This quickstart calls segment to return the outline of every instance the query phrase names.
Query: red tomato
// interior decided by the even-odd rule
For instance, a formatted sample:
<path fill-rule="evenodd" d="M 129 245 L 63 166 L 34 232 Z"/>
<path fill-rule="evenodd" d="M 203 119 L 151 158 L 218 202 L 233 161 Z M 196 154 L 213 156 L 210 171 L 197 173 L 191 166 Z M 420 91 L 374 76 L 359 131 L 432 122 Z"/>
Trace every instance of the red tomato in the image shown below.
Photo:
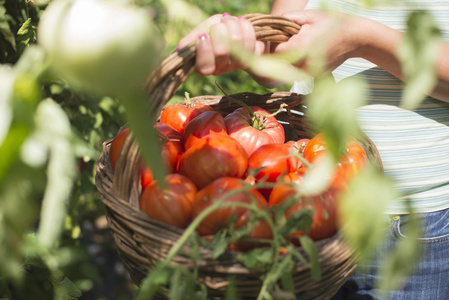
<path fill-rule="evenodd" d="M 306 138 L 303 138 L 296 141 L 289 141 L 285 143 L 291 145 L 297 149 L 297 153 L 303 154 L 303 152 L 308 143 L 309 143 L 310 139 Z"/>
<path fill-rule="evenodd" d="M 170 125 L 162 122 L 156 122 L 154 126 L 157 130 L 158 132 L 163 134 L 171 140 L 183 142 L 183 135 L 178 131 Z"/>
<path fill-rule="evenodd" d="M 301 155 L 303 155 L 303 152 L 305 148 L 310 140 L 311 139 L 305 138 L 303 138 L 296 141 L 290 141 L 286 142 L 286 144 L 291 145 L 295 150 L 295 152 Z M 300 160 L 300 167 L 305 166 L 304 164 L 305 163 Z"/>
<path fill-rule="evenodd" d="M 313 240 L 318 240 L 332 236 L 337 230 L 337 204 L 338 189 L 332 188 L 320 195 L 306 196 L 299 197 L 298 190 L 300 187 L 302 176 L 295 173 L 291 173 L 283 177 L 283 180 L 278 182 L 270 195 L 269 202 L 269 206 L 280 205 L 292 199 L 297 199 L 291 206 L 287 207 L 284 211 L 286 218 L 289 219 L 293 214 L 306 208 L 314 211 L 312 225 L 308 234 Z M 305 234 L 299 231 L 293 233 L 291 239 L 296 245 L 298 240 L 294 237 Z"/>
<path fill-rule="evenodd" d="M 112 140 L 109 154 L 110 158 L 110 162 L 111 164 L 112 170 L 116 170 L 115 169 L 116 162 L 121 150 L 126 137 L 128 135 L 129 129 L 130 128 L 125 128 L 119 133 L 118 133 L 116 137 Z"/>
<path fill-rule="evenodd" d="M 161 189 L 156 181 L 152 181 L 148 187 L 143 192 L 140 199 L 140 209 L 152 218 L 169 225 L 180 228 L 186 228 L 190 223 L 192 219 L 192 204 L 198 189 L 189 178 L 179 174 L 169 174 L 165 176 L 166 185 L 166 189 Z"/>
<path fill-rule="evenodd" d="M 307 144 L 305 148 L 304 147 L 303 156 L 304 158 L 311 163 L 315 163 L 317 158 L 318 157 L 324 153 L 326 149 L 325 139 L 324 138 L 324 134 L 320 133 L 316 135 L 307 143 Z"/>
<path fill-rule="evenodd" d="M 300 167 L 301 163 L 297 157 L 291 157 L 290 150 L 295 148 L 291 145 L 285 144 L 266 144 L 258 148 L 248 159 L 248 169 L 255 171 L 255 175 L 254 175 L 256 182 L 264 181 L 270 183 L 275 183 L 279 176 L 295 171 Z M 268 187 L 259 189 L 264 196 L 268 197 L 272 189 L 273 188 Z"/>
<path fill-rule="evenodd" d="M 192 207 L 192 217 L 195 218 L 202 212 L 216 202 L 224 198 L 223 203 L 243 203 L 250 204 L 254 201 L 259 208 L 263 210 L 268 208 L 265 198 L 255 189 L 243 189 L 245 185 L 243 179 L 228 177 L 222 177 L 217 179 L 202 189 L 196 194 Z M 221 229 L 229 227 L 231 218 L 235 218 L 234 226 L 236 230 L 247 226 L 248 219 L 253 212 L 250 209 L 236 206 L 221 207 L 206 216 L 197 228 L 197 232 L 202 236 L 213 235 Z M 267 220 L 260 220 L 255 224 L 250 233 L 246 238 L 263 239 L 272 239 L 272 232 Z M 258 245 L 256 243 L 248 242 L 240 242 L 231 248 L 241 250 L 251 248 Z M 228 197 L 229 192 L 234 192 L 239 190 Z"/>
<path fill-rule="evenodd" d="M 345 153 L 339 160 L 337 167 L 337 172 L 341 177 L 347 181 L 351 180 L 354 176 L 358 174 L 361 169 L 366 165 L 367 161 L 367 155 L 365 150 L 359 145 L 355 139 L 351 139 L 348 143 L 346 148 Z"/>
<path fill-rule="evenodd" d="M 166 168 L 166 173 L 172 173 L 176 172 L 177 167 L 179 160 L 181 156 L 184 152 L 183 142 L 183 138 L 182 134 L 177 131 L 169 125 L 161 122 L 156 122 L 154 126 L 158 134 L 158 138 L 161 143 L 161 158 Z M 140 172 L 141 184 L 143 189 L 150 184 L 153 178 L 153 173 L 150 167 L 148 166 L 142 161 L 140 168 Z"/>
<path fill-rule="evenodd" d="M 179 163 L 178 172 L 190 178 L 194 181 L 198 188 L 202 188 L 214 180 L 220 177 L 236 177 L 241 178 L 245 173 L 249 162 L 244 149 L 236 140 L 228 135 L 209 135 L 202 138 L 194 145 L 187 149 L 180 159 Z"/>
<path fill-rule="evenodd" d="M 188 103 L 184 104 L 170 105 L 165 107 L 161 114 L 160 119 L 161 122 L 168 124 L 181 133 L 184 133 L 185 128 L 189 122 L 202 113 L 206 111 L 213 111 L 214 109 L 210 106 L 205 104 L 199 103 Z"/>
<path fill-rule="evenodd" d="M 150 167 L 145 165 L 141 163 L 139 167 L 140 173 L 141 182 L 142 190 L 144 190 L 153 180 L 154 176 L 152 171 Z"/>
<path fill-rule="evenodd" d="M 225 122 L 223 116 L 219 112 L 215 111 L 207 111 L 202 113 L 189 122 L 185 128 L 184 135 L 184 148 L 187 149 L 197 142 L 201 138 L 210 134 L 228 134 L 226 128 Z"/>
<path fill-rule="evenodd" d="M 349 137 L 347 143 L 346 148 L 338 160 L 336 172 L 334 175 L 334 185 L 343 185 L 342 181 L 349 181 L 367 164 L 367 155 L 365 151 L 353 137 Z M 321 133 L 311 139 L 305 148 L 303 154 L 304 158 L 312 164 L 318 163 L 320 159 L 326 152 L 326 145 L 324 135 Z"/>
<path fill-rule="evenodd" d="M 227 115 L 225 118 L 226 125 L 229 135 L 241 143 L 249 156 L 258 148 L 262 145 L 267 144 L 284 143 L 285 139 L 284 127 L 280 124 L 274 116 L 267 117 L 260 114 L 270 115 L 269 112 L 259 107 L 252 106 L 251 109 L 256 113 L 254 116 L 250 114 L 246 108 L 242 107 Z"/>
<path fill-rule="evenodd" d="M 180 158 L 184 151 L 183 140 L 183 135 L 168 125 L 163 123 L 157 122 L 155 126 L 159 133 L 159 140 L 161 143 L 161 158 L 165 165 L 168 173 L 172 173 L 175 172 Z"/>

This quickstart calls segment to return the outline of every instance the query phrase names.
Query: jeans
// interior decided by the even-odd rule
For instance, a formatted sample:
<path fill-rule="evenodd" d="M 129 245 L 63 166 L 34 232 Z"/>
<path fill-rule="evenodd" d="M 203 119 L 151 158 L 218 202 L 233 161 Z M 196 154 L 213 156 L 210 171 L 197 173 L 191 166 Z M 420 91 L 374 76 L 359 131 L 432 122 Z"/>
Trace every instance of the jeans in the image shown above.
<path fill-rule="evenodd" d="M 422 253 L 419 261 L 415 263 L 412 275 L 404 279 L 404 286 L 400 289 L 391 292 L 386 299 L 397 300 L 425 300 L 445 300 L 449 299 L 449 209 L 430 213 L 417 214 L 421 221 L 423 233 L 422 237 L 418 241 L 418 246 Z M 385 229 L 389 231 L 387 241 L 377 249 L 377 254 L 376 258 L 364 263 L 367 267 L 363 273 L 359 267 L 339 291 L 331 300 L 356 299 L 378 299 L 378 292 L 373 285 L 378 277 L 379 264 L 382 253 L 386 249 L 391 249 L 398 240 L 407 238 L 403 233 L 404 229 L 407 225 L 409 218 L 406 214 L 399 216 L 387 216 L 388 225 Z"/>

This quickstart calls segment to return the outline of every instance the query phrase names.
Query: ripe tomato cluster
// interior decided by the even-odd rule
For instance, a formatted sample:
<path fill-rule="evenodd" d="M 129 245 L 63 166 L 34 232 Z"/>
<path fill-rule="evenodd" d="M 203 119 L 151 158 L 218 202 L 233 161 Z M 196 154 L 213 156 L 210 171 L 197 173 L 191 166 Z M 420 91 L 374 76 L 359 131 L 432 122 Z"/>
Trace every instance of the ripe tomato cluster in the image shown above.
<path fill-rule="evenodd" d="M 332 178 L 332 184 L 324 193 L 306 196 L 300 194 L 303 175 L 326 154 L 325 139 L 321 133 L 313 137 L 286 141 L 284 129 L 273 114 L 260 107 L 241 107 L 224 116 L 209 105 L 197 103 L 167 106 L 162 112 L 159 120 L 154 127 L 157 132 L 161 146 L 161 155 L 167 171 L 165 188 L 162 189 L 152 175 L 151 169 L 143 163 L 139 167 L 142 189 L 140 209 L 154 219 L 179 228 L 185 228 L 197 217 L 217 201 L 221 201 L 221 206 L 209 213 L 200 223 L 196 230 L 200 236 L 210 236 L 232 224 L 235 230 L 246 228 L 251 214 L 250 204 L 269 212 L 273 206 L 281 206 L 290 203 L 284 210 L 286 220 L 303 209 L 314 210 L 313 222 L 309 232 L 294 232 L 288 237 L 293 243 L 298 235 L 308 234 L 314 241 L 334 235 L 338 228 L 337 211 L 339 194 L 346 184 L 367 163 L 367 154 L 354 138 L 348 139 L 346 151 L 342 154 Z M 272 239 L 273 233 L 267 219 L 259 219 L 246 234 L 245 239 L 267 240 Z M 110 150 L 111 165 L 114 170 L 116 160 L 128 131 L 124 130 L 113 140 Z M 237 243 L 236 249 L 247 249 L 261 244 L 248 242 Z"/>

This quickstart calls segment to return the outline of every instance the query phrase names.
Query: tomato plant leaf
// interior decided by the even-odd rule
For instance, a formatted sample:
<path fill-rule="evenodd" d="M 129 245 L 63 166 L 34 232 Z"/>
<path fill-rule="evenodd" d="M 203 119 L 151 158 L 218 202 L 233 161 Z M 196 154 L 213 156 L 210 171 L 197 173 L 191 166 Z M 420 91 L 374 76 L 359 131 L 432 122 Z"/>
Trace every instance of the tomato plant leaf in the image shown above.
<path fill-rule="evenodd" d="M 32 190 L 30 182 L 39 187 L 39 183 L 35 179 L 42 177 L 42 172 L 36 172 L 24 165 L 16 162 L 14 166 L 5 178 L 0 181 L 0 255 L 2 258 L 0 261 L 0 272 L 6 278 L 16 282 L 20 279 L 23 279 L 24 274 L 22 266 L 23 262 L 23 246 L 25 238 L 24 235 L 28 231 L 30 226 L 36 222 L 38 214 L 38 207 L 36 203 L 29 201 L 37 190 Z M 27 175 L 25 178 L 23 174 Z"/>
<path fill-rule="evenodd" d="M 268 247 L 263 248 L 258 248 L 252 249 L 248 251 L 239 253 L 237 259 L 243 263 L 247 267 L 251 269 L 261 269 L 265 268 L 273 263 L 273 250 Z"/>
<path fill-rule="evenodd" d="M 185 267 L 175 267 L 171 278 L 170 283 L 169 298 L 174 300 L 179 299 L 196 299 L 200 300 L 202 299 L 206 300 L 207 299 L 200 289 L 197 289 L 198 285 L 197 278 Z"/>
<path fill-rule="evenodd" d="M 160 288 L 162 286 L 168 284 L 173 273 L 173 269 L 168 265 L 164 262 L 159 262 L 155 267 L 155 268 L 149 271 L 148 274 L 141 284 L 138 292 L 134 300 L 143 300 L 152 299 L 152 298 Z"/>
<path fill-rule="evenodd" d="M 383 241 L 385 237 L 385 212 L 388 204 L 399 196 L 396 190 L 394 189 L 392 180 L 384 176 L 376 169 L 369 164 L 349 183 L 350 191 L 341 197 L 340 214 L 342 225 L 340 231 L 346 239 L 358 252 L 361 260 L 368 258 L 375 246 Z"/>
<path fill-rule="evenodd" d="M 137 95 L 130 95 L 125 98 L 120 98 L 126 110 L 126 116 L 129 123 L 129 126 L 135 137 L 140 147 L 141 154 L 145 161 L 150 166 L 156 180 L 160 183 L 162 188 L 164 188 L 165 182 L 164 178 L 166 173 L 165 167 L 161 158 L 160 145 L 156 135 L 156 131 L 153 127 L 155 122 L 155 116 L 151 114 L 150 108 L 146 102 L 145 98 Z"/>
<path fill-rule="evenodd" d="M 44 141 L 47 145 L 49 150 L 49 159 L 47 171 L 47 184 L 43 199 L 41 213 L 41 219 L 38 231 L 38 237 L 42 244 L 49 247 L 56 245 L 64 227 L 64 221 L 67 211 L 67 207 L 75 178 L 77 174 L 76 169 L 76 158 L 71 143 L 72 137 L 72 133 L 70 124 L 66 114 L 53 100 L 48 99 L 40 103 L 36 112 L 36 124 Z"/>
<path fill-rule="evenodd" d="M 21 55 L 25 49 L 27 47 L 36 40 L 36 33 L 34 28 L 32 27 L 31 18 L 28 18 L 22 25 L 19 30 L 18 29 L 16 40 L 17 38 L 17 55 Z"/>
<path fill-rule="evenodd" d="M 215 234 L 212 240 L 213 252 L 213 258 L 215 259 L 221 256 L 226 250 L 229 244 L 228 231 L 229 230 L 223 229 Z"/>
<path fill-rule="evenodd" d="M 289 254 L 284 257 L 283 257 L 279 267 L 280 272 L 279 277 L 281 281 L 283 290 L 288 292 L 294 295 L 295 289 L 295 285 L 293 279 L 293 275 L 292 273 L 295 262 L 293 262 L 291 253 Z"/>
<path fill-rule="evenodd" d="M 283 236 L 287 236 L 293 232 L 298 231 L 308 232 L 312 225 L 314 212 L 309 209 L 301 209 L 301 210 L 293 213 L 286 222 L 279 230 L 279 234 Z"/>
<path fill-rule="evenodd" d="M 301 195 L 307 196 L 308 195 L 314 195 L 319 194 L 323 192 L 328 188 L 331 183 L 331 176 L 329 176 L 335 168 L 334 158 L 327 154 L 323 155 L 323 159 L 320 160 L 320 162 L 313 165 L 310 172 L 308 172 L 304 175 L 300 191 Z"/>
<path fill-rule="evenodd" d="M 360 129 L 356 119 L 356 108 L 364 104 L 366 97 L 365 93 L 366 89 L 366 84 L 362 79 L 350 78 L 336 83 L 333 77 L 330 75 L 315 80 L 314 92 L 306 96 L 307 108 L 306 116 L 316 128 L 318 132 L 323 132 L 326 142 L 326 147 L 334 159 L 338 159 L 339 155 L 345 147 L 348 136 L 358 137 Z"/>
<path fill-rule="evenodd" d="M 403 284 L 406 277 L 410 275 L 413 269 L 414 264 L 418 261 L 421 255 L 421 248 L 418 244 L 418 238 L 422 236 L 420 223 L 416 216 L 412 212 L 409 216 L 410 219 L 405 226 L 401 226 L 401 230 L 405 237 L 399 239 L 396 245 L 390 253 L 385 256 L 378 279 L 375 284 L 379 287 L 381 298 L 386 297 L 389 291 L 393 290 L 399 287 Z"/>
<path fill-rule="evenodd" d="M 52 271 L 50 279 L 54 287 L 55 299 L 68 300 L 75 300 L 81 297 L 82 293 L 74 283 L 66 276 L 62 272 L 58 271 Z"/>
<path fill-rule="evenodd" d="M 236 280 L 234 276 L 229 276 L 228 279 L 229 283 L 227 287 L 226 288 L 225 296 L 224 299 L 227 300 L 239 300 L 241 299 L 237 293 L 236 291 L 236 287 L 235 280 Z"/>
<path fill-rule="evenodd" d="M 5 0 L 0 0 L 0 33 L 4 38 L 13 48 L 14 50 L 16 47 L 15 38 L 7 20 L 7 13 L 6 9 L 4 5 L 5 4 Z"/>
<path fill-rule="evenodd" d="M 301 245 L 307 254 L 310 261 L 311 277 L 316 280 L 319 280 L 321 277 L 321 270 L 318 258 L 318 249 L 316 245 L 313 240 L 306 236 L 300 236 L 299 239 Z"/>
<path fill-rule="evenodd" d="M 0 90 L 2 91 L 0 94 L 0 146 L 2 145 L 5 138 L 7 134 L 13 118 L 13 113 L 11 101 L 13 89 L 14 75 L 11 68 L 6 66 L 0 65 Z"/>
<path fill-rule="evenodd" d="M 2 158 L 0 161 L 0 181 L 17 158 L 19 153 L 20 148 L 34 126 L 33 121 L 33 116 L 36 104 L 39 98 L 37 83 L 34 79 L 22 74 L 13 74 L 11 71 L 10 76 L 6 76 L 7 82 L 10 86 L 6 87 L 7 93 L 9 88 L 11 92 L 9 99 L 2 100 L 10 103 L 12 110 L 12 118 L 9 122 L 10 129 L 3 138 L 3 142 L 0 146 L 0 155 Z"/>
<path fill-rule="evenodd" d="M 437 58 L 438 46 L 438 42 L 441 37 L 441 33 L 437 26 L 433 17 L 429 13 L 422 11 L 418 11 L 410 14 L 407 24 L 408 28 L 398 52 L 399 58 L 403 67 L 406 84 L 403 91 L 402 104 L 407 109 L 412 110 L 416 108 L 424 98 L 427 95 L 431 92 L 435 85 L 437 80 L 435 70 L 435 62 Z"/>

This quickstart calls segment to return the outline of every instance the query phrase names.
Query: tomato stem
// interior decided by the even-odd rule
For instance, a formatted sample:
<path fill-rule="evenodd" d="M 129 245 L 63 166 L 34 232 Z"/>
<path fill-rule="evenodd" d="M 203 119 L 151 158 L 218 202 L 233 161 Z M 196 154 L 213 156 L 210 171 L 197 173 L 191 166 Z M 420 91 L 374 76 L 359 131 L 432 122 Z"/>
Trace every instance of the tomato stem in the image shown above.
<path fill-rule="evenodd" d="M 281 112 L 282 112 L 283 108 L 289 106 L 285 103 L 281 103 L 280 107 L 279 108 L 276 112 L 274 112 L 271 114 L 266 114 L 259 112 L 255 112 L 255 114 L 263 116 L 267 118 L 271 117 L 275 117 L 277 115 Z"/>
<path fill-rule="evenodd" d="M 255 114 L 254 110 L 252 109 L 246 104 L 240 100 L 229 96 L 217 82 L 216 83 L 217 87 L 219 88 L 228 100 L 230 102 L 236 103 L 242 107 L 243 107 L 247 110 L 251 117 L 253 117 Z"/>
<path fill-rule="evenodd" d="M 188 92 L 186 90 L 185 94 L 185 98 L 186 106 L 188 108 L 190 108 L 192 104 L 190 96 Z"/>

